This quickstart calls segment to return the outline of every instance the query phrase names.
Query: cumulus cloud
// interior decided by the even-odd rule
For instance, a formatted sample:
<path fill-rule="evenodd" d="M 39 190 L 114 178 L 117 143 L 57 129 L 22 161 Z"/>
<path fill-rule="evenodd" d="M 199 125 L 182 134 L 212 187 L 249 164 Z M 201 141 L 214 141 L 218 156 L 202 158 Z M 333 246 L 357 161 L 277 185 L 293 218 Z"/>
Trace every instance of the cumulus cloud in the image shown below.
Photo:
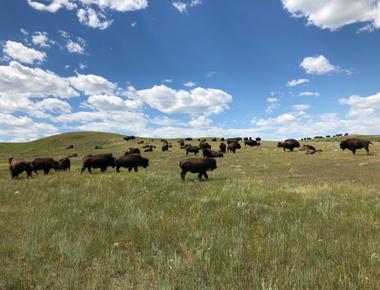
<path fill-rule="evenodd" d="M 112 95 L 93 95 L 88 98 L 87 103 L 94 108 L 99 111 L 133 111 L 137 110 L 142 107 L 142 102 L 138 100 L 135 100 L 123 99 L 120 97 Z"/>
<path fill-rule="evenodd" d="M 81 23 L 92 28 L 97 28 L 103 30 L 107 28 L 111 25 L 113 21 L 112 20 L 108 20 L 103 13 L 95 11 L 94 9 L 90 8 L 82 8 L 77 11 L 77 16 L 80 22 Z"/>
<path fill-rule="evenodd" d="M 300 65 L 301 68 L 304 69 L 307 74 L 321 75 L 331 73 L 333 72 L 350 74 L 351 73 L 348 69 L 343 69 L 330 63 L 330 61 L 323 55 L 318 55 L 320 56 L 308 57 L 304 58 Z"/>
<path fill-rule="evenodd" d="M 351 96 L 348 98 L 343 98 L 339 100 L 340 103 L 346 105 L 350 106 L 350 109 L 348 115 L 352 117 L 364 117 L 362 116 L 368 117 L 372 115 L 378 114 L 380 109 L 380 93 L 377 93 L 377 94 L 366 97 L 355 96 Z"/>
<path fill-rule="evenodd" d="M 21 43 L 12 41 L 6 41 L 3 48 L 3 52 L 9 57 L 15 60 L 17 60 L 23 63 L 29 64 L 33 64 L 36 62 L 40 62 L 44 61 L 46 57 L 46 53 L 25 46 Z"/>
<path fill-rule="evenodd" d="M 296 80 L 292 80 L 288 81 L 287 85 L 290 87 L 294 87 L 299 85 L 308 83 L 311 82 L 307 79 L 294 79 Z"/>
<path fill-rule="evenodd" d="M 68 80 L 73 87 L 79 91 L 83 91 L 86 95 L 107 94 L 112 94 L 117 87 L 117 85 L 100 76 L 91 74 L 83 75 L 85 74 L 78 74 L 74 77 L 69 77 Z"/>
<path fill-rule="evenodd" d="M 163 85 L 155 86 L 149 89 L 131 92 L 137 98 L 138 98 L 151 107 L 167 114 L 181 113 L 197 115 L 208 115 L 221 113 L 228 108 L 228 104 L 232 101 L 232 96 L 222 90 L 216 89 L 207 89 L 199 87 L 190 91 L 182 90 L 176 90 Z"/>
<path fill-rule="evenodd" d="M 320 97 L 320 94 L 318 92 L 314 92 L 307 91 L 299 93 L 299 96 L 304 97 Z"/>
<path fill-rule="evenodd" d="M 213 121 L 204 116 L 200 116 L 196 118 L 195 118 L 189 122 L 189 124 L 191 127 L 200 128 L 204 128 L 211 127 Z"/>
<path fill-rule="evenodd" d="M 80 43 L 72 41 L 73 40 L 68 40 L 65 46 L 68 52 L 72 53 L 83 54 L 85 53 L 85 49 L 83 44 L 81 45 Z"/>
<path fill-rule="evenodd" d="M 183 85 L 186 87 L 195 87 L 196 85 L 196 83 L 189 81 L 190 82 L 185 82 Z"/>
<path fill-rule="evenodd" d="M 140 10 L 144 9 L 148 7 L 148 1 L 146 0 L 79 0 L 83 3 L 89 5 L 96 5 L 103 9 L 107 8 L 110 9 L 120 12 L 124 12 L 131 11 Z"/>
<path fill-rule="evenodd" d="M 293 16 L 298 18 L 305 17 L 309 25 L 313 25 L 323 29 L 336 30 L 344 26 L 356 23 L 367 23 L 363 28 L 367 30 L 378 29 L 380 26 L 380 8 L 378 0 L 317 0 L 319 1 L 311 0 L 282 0 L 284 8 Z"/>
<path fill-rule="evenodd" d="M 45 4 L 38 1 L 32 0 L 27 0 L 29 5 L 33 8 L 37 10 L 51 12 L 51 13 L 55 13 L 56 12 L 62 8 L 67 8 L 65 9 L 71 10 L 77 8 L 77 6 L 73 1 L 67 0 L 53 0 L 49 1 L 52 3 L 48 4 Z"/>
<path fill-rule="evenodd" d="M 54 43 L 53 41 L 49 40 L 48 36 L 46 32 L 35 32 L 33 36 L 32 37 L 32 43 L 35 45 L 42 47 L 50 47 L 52 43 Z"/>

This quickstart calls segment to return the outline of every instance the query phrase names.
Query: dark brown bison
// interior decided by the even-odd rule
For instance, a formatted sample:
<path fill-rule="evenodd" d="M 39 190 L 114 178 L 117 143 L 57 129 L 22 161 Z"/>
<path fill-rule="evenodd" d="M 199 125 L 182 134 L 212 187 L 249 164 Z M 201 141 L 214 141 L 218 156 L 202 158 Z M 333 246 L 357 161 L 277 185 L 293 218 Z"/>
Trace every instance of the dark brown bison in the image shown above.
<path fill-rule="evenodd" d="M 163 151 L 168 151 L 169 149 L 169 144 L 168 143 L 164 143 L 162 147 L 162 151 L 165 152 Z"/>
<path fill-rule="evenodd" d="M 45 175 L 49 174 L 50 170 L 54 169 L 56 171 L 58 170 L 59 162 L 55 160 L 52 158 L 35 158 L 31 163 L 33 170 L 36 173 L 36 175 L 38 170 L 43 170 Z"/>
<path fill-rule="evenodd" d="M 211 149 L 211 145 L 210 145 L 204 140 L 203 140 L 199 143 L 199 147 L 201 150 L 206 149 Z"/>
<path fill-rule="evenodd" d="M 213 151 L 209 149 L 206 148 L 205 150 L 204 148 L 202 152 L 204 157 L 216 158 L 223 157 L 223 153 L 219 151 L 220 152 L 216 151 Z"/>
<path fill-rule="evenodd" d="M 144 141 L 142 140 L 137 142 L 139 143 L 137 144 L 144 144 Z"/>
<path fill-rule="evenodd" d="M 128 154 L 130 155 L 125 155 L 116 160 L 116 171 L 119 172 L 121 167 L 128 168 L 129 173 L 133 168 L 135 172 L 138 172 L 138 167 L 141 166 L 145 168 L 149 167 L 149 161 L 148 159 L 143 157 L 139 154 Z"/>
<path fill-rule="evenodd" d="M 73 157 L 77 157 L 78 155 L 79 154 L 76 153 L 72 154 L 68 156 L 69 158 Z"/>
<path fill-rule="evenodd" d="M 260 137 L 256 137 L 255 139 L 258 143 L 259 142 L 262 140 Z"/>
<path fill-rule="evenodd" d="M 192 141 L 192 138 L 191 137 L 187 137 L 186 139 L 185 137 L 185 141 Z"/>
<path fill-rule="evenodd" d="M 200 181 L 201 180 L 203 175 L 207 180 L 208 178 L 207 171 L 211 170 L 211 171 L 217 168 L 217 165 L 215 160 L 211 158 L 197 158 L 196 157 L 192 158 L 183 160 L 178 164 L 182 171 L 180 173 L 182 180 L 185 180 L 185 175 L 189 172 L 194 173 L 198 173 L 198 177 Z"/>
<path fill-rule="evenodd" d="M 101 146 L 95 146 L 95 149 L 98 150 L 103 149 Z"/>
<path fill-rule="evenodd" d="M 240 143 L 239 143 L 236 141 L 232 142 L 227 145 L 227 152 L 231 152 L 236 153 L 236 150 L 241 149 L 241 147 Z"/>
<path fill-rule="evenodd" d="M 150 146 L 143 151 L 145 152 L 152 152 L 154 147 L 155 146 Z"/>
<path fill-rule="evenodd" d="M 244 144 L 246 148 L 247 145 L 251 147 L 257 146 L 260 146 L 260 143 L 255 140 L 249 139 L 248 140 L 244 140 Z"/>
<path fill-rule="evenodd" d="M 126 142 L 127 141 L 133 140 L 137 137 L 133 136 L 127 136 L 123 138 Z"/>
<path fill-rule="evenodd" d="M 283 152 L 284 151 L 287 149 L 292 152 L 293 152 L 294 148 L 298 148 L 300 147 L 300 143 L 297 140 L 293 139 L 288 139 L 283 142 L 279 142 L 276 147 L 283 148 Z"/>
<path fill-rule="evenodd" d="M 212 138 L 211 141 L 213 142 L 217 142 L 217 138 Z"/>
<path fill-rule="evenodd" d="M 222 153 L 226 153 L 226 144 L 225 143 L 221 143 L 219 146 L 219 148 Z"/>
<path fill-rule="evenodd" d="M 123 154 L 125 155 L 132 154 L 137 153 L 135 154 L 140 154 L 141 152 L 139 148 L 135 148 L 131 147 Z"/>
<path fill-rule="evenodd" d="M 67 157 L 65 158 L 63 158 L 58 161 L 58 170 L 63 171 L 70 170 L 71 164 L 71 162 L 69 158 Z"/>
<path fill-rule="evenodd" d="M 32 178 L 33 166 L 32 168 L 31 162 L 28 162 L 21 159 L 9 158 L 9 169 L 12 179 L 17 178 L 19 174 L 23 173 L 25 171 L 27 174 L 28 179 L 29 177 Z"/>
<path fill-rule="evenodd" d="M 87 168 L 88 172 L 92 174 L 91 169 L 94 168 L 100 168 L 101 172 L 105 172 L 108 167 L 115 167 L 115 163 L 116 161 L 114 157 L 112 156 L 112 152 L 108 154 L 89 155 L 83 158 L 83 166 L 81 170 L 81 174 Z"/>
<path fill-rule="evenodd" d="M 342 150 L 349 149 L 354 155 L 356 152 L 356 150 L 365 148 L 364 149 L 367 151 L 368 156 L 369 154 L 369 145 L 372 144 L 370 141 L 360 139 L 356 138 L 352 138 L 343 141 L 340 143 L 340 147 Z"/>
<path fill-rule="evenodd" d="M 74 145 L 70 145 L 65 148 L 67 149 L 73 149 L 74 147 Z"/>
<path fill-rule="evenodd" d="M 194 155 L 197 155 L 199 152 L 200 148 L 197 146 L 195 146 L 189 145 L 185 147 L 186 153 L 187 156 L 188 154 L 189 153 L 194 153 Z"/>

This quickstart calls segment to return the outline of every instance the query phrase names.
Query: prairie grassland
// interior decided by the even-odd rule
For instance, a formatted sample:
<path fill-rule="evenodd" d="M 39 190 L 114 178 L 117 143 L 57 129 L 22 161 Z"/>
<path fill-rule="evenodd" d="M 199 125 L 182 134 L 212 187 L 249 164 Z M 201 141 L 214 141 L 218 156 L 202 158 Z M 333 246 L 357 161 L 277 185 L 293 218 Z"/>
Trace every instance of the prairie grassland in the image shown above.
<path fill-rule="evenodd" d="M 150 159 L 150 168 L 129 173 L 124 169 L 119 175 L 112 168 L 103 174 L 79 174 L 82 155 L 106 151 L 118 155 L 141 139 L 126 143 L 117 135 L 94 133 L 78 133 L 56 136 L 30 143 L 16 144 L 0 144 L 0 289 L 380 289 L 380 147 L 378 143 L 372 146 L 370 157 L 360 150 L 355 157 L 348 151 L 340 151 L 337 142 L 319 142 L 314 144 L 325 152 L 309 156 L 299 152 L 285 153 L 272 142 L 264 142 L 261 147 L 246 148 L 217 160 L 218 169 L 209 174 L 209 181 L 198 182 L 195 175 L 188 174 L 186 182 L 180 180 L 178 162 L 186 156 L 173 140 L 174 148 L 169 152 L 161 153 L 159 140 L 148 142 L 158 146 L 156 152 L 142 154 Z M 72 172 L 41 174 L 29 180 L 24 177 L 17 180 L 10 180 L 7 157 L 20 156 L 29 159 L 38 156 L 62 157 L 74 152 L 79 154 L 78 158 L 72 158 Z M 76 147 L 70 151 L 63 148 L 73 143 Z M 93 150 L 95 145 L 103 146 L 103 150 Z M 215 149 L 219 142 L 210 142 Z"/>

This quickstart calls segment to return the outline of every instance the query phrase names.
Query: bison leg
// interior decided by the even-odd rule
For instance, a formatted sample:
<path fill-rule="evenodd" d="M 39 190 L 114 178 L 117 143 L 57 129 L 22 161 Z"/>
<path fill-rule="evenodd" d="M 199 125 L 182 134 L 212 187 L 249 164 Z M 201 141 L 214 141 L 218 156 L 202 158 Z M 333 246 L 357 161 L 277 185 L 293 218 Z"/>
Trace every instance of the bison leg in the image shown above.
<path fill-rule="evenodd" d="M 199 173 L 198 176 L 198 178 L 201 182 L 202 178 L 203 173 Z"/>
<path fill-rule="evenodd" d="M 120 172 L 120 166 L 116 166 L 116 171 L 119 172 Z"/>
<path fill-rule="evenodd" d="M 369 147 L 367 147 L 369 146 L 365 147 L 366 152 L 367 150 L 367 155 L 369 155 Z"/>
<path fill-rule="evenodd" d="M 49 174 L 50 169 L 46 168 L 44 170 L 44 174 L 47 175 Z"/>
<path fill-rule="evenodd" d="M 130 173 L 132 169 L 132 167 L 128 167 L 128 172 Z"/>
<path fill-rule="evenodd" d="M 135 173 L 136 172 L 138 172 L 138 167 L 136 165 L 134 168 Z"/>
<path fill-rule="evenodd" d="M 351 150 L 354 156 L 356 153 L 356 149 L 353 149 Z"/>
<path fill-rule="evenodd" d="M 186 151 L 186 155 L 188 155 L 189 151 Z"/>
<path fill-rule="evenodd" d="M 206 172 L 204 172 L 203 175 L 207 180 L 208 178 L 208 176 Z"/>
<path fill-rule="evenodd" d="M 187 172 L 185 171 L 183 171 L 179 174 L 181 175 L 181 179 L 184 180 L 185 180 L 185 176 Z"/>
<path fill-rule="evenodd" d="M 101 173 L 104 173 L 106 170 L 106 168 L 104 167 L 101 168 Z"/>
<path fill-rule="evenodd" d="M 84 165 L 81 170 L 81 175 L 83 172 L 86 168 Z"/>
<path fill-rule="evenodd" d="M 89 167 L 91 166 L 87 167 L 88 172 L 91 174 L 92 174 L 91 167 Z"/>

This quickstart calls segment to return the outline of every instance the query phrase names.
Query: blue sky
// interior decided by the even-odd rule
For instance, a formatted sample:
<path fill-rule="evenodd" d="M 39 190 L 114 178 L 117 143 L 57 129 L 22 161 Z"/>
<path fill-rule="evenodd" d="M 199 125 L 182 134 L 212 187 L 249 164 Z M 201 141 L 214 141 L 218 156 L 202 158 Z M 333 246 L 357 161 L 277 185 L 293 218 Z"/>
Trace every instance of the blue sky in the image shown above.
<path fill-rule="evenodd" d="M 0 141 L 24 141 L 62 132 L 90 130 L 159 137 L 212 136 L 260 136 L 266 139 L 278 139 L 344 133 L 378 134 L 380 130 L 380 71 L 380 7 L 375 0 L 239 0 L 19 0 L 3 2 L 0 16 Z"/>

